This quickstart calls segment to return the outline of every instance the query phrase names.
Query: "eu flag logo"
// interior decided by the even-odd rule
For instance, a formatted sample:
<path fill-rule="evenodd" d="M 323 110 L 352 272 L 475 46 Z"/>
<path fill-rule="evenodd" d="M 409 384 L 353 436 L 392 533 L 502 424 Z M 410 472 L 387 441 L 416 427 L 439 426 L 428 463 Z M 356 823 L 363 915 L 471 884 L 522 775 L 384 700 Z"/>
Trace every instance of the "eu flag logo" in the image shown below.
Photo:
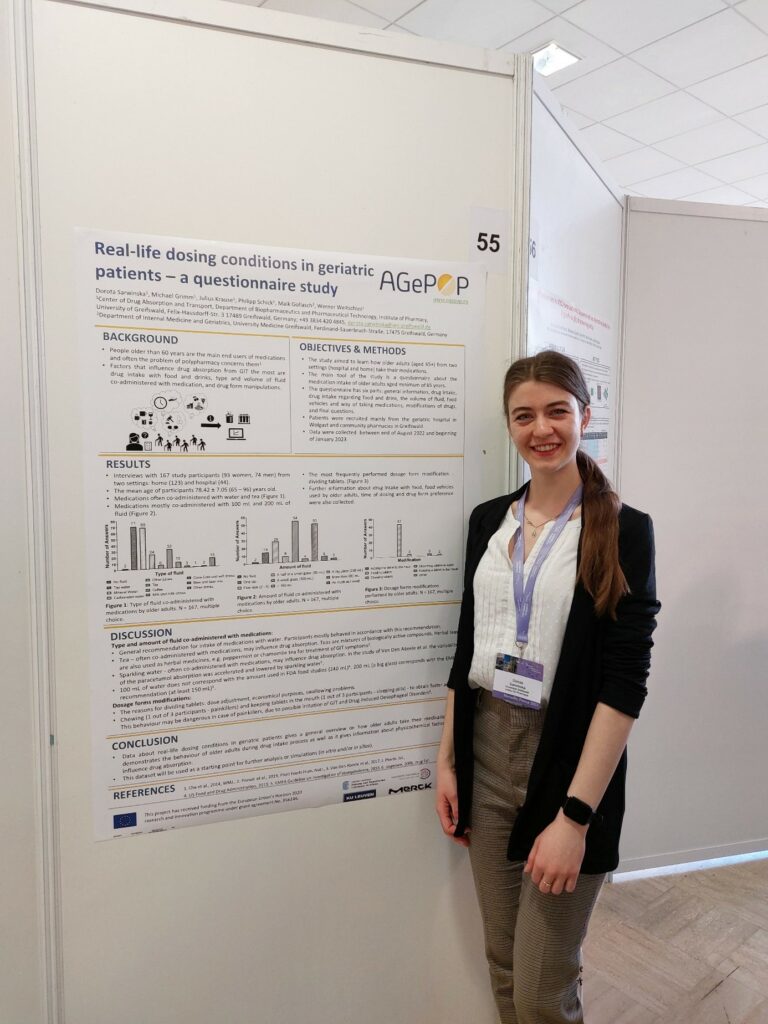
<path fill-rule="evenodd" d="M 113 828 L 118 829 L 131 827 L 135 827 L 137 824 L 137 816 L 136 812 L 128 813 L 113 815 Z"/>

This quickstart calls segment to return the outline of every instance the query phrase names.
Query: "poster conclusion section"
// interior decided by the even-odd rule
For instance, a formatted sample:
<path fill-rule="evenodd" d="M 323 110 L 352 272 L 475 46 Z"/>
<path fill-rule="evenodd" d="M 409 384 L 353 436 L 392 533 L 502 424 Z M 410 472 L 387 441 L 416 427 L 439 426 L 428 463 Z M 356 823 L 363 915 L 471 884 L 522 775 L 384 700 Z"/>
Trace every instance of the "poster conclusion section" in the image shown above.
<path fill-rule="evenodd" d="M 87 230 L 77 232 L 85 439 L 95 827 L 101 839 L 268 812 L 410 792 L 431 786 L 461 588 L 463 507 L 464 359 L 481 335 L 485 282 L 483 270 L 461 265 Z"/>

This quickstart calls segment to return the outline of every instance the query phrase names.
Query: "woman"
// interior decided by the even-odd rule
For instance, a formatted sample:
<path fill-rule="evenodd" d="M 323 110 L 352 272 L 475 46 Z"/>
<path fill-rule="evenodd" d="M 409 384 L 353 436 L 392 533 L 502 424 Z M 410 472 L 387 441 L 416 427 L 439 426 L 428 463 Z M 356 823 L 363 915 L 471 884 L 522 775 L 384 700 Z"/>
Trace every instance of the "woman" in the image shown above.
<path fill-rule="evenodd" d="M 463 597 L 437 771 L 437 810 L 444 832 L 469 851 L 483 921 L 491 981 L 502 1024 L 583 1022 L 579 988 L 581 944 L 605 874 L 618 865 L 618 843 L 623 813 L 627 737 L 644 700 L 656 612 L 653 532 L 650 517 L 622 504 L 597 464 L 578 447 L 590 419 L 589 392 L 577 363 L 562 354 L 548 351 L 512 363 L 504 382 L 504 409 L 512 442 L 530 469 L 530 485 L 478 506 L 470 516 Z"/>

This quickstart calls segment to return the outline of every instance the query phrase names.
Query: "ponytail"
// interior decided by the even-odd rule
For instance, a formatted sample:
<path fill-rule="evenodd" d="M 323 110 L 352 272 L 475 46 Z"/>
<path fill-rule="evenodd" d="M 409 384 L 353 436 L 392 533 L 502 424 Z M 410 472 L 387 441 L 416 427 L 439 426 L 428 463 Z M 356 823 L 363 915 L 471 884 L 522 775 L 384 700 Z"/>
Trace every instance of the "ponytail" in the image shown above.
<path fill-rule="evenodd" d="M 625 575 L 620 565 L 618 545 L 619 530 L 618 515 L 621 504 L 619 497 L 595 461 L 585 452 L 579 449 L 576 459 L 583 486 L 583 528 L 579 573 L 578 577 L 584 588 L 593 599 L 597 616 L 609 615 L 615 619 L 617 603 L 629 590 Z"/>

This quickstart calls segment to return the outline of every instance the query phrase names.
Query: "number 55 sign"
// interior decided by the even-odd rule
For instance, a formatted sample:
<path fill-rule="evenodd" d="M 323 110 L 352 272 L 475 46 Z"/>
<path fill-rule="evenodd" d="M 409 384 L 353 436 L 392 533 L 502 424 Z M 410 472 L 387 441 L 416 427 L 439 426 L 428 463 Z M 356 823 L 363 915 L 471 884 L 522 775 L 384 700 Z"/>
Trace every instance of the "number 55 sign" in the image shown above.
<path fill-rule="evenodd" d="M 470 261 L 484 263 L 489 272 L 503 273 L 509 270 L 509 232 L 510 216 L 507 210 L 473 207 L 471 211 L 470 224 Z"/>

